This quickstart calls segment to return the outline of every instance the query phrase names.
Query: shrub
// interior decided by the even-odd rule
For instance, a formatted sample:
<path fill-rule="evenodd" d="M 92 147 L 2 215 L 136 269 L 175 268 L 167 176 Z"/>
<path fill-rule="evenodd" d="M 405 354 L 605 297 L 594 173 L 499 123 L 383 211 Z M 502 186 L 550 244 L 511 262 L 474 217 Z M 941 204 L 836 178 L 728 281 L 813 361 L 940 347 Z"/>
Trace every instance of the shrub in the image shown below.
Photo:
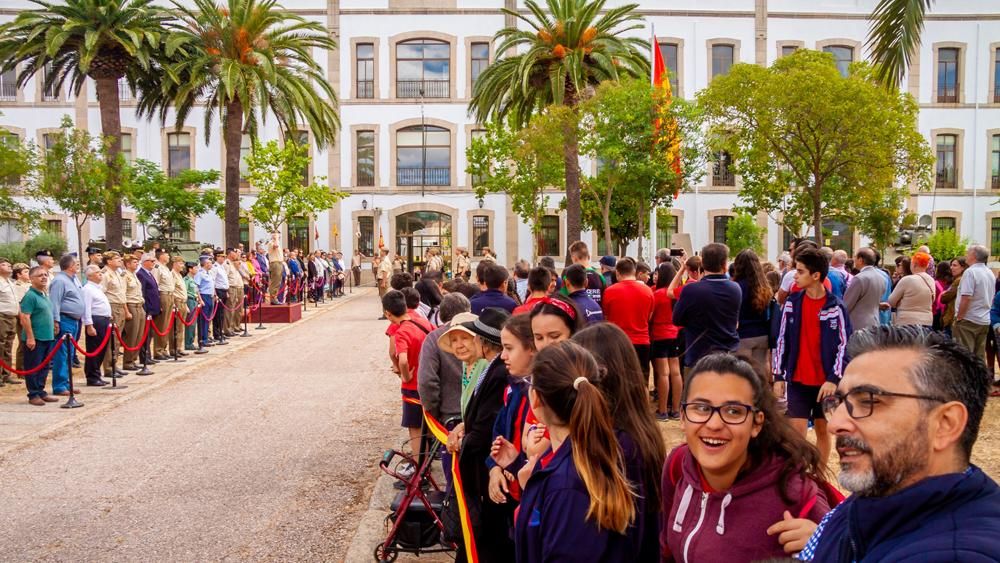
<path fill-rule="evenodd" d="M 937 261 L 948 260 L 965 255 L 969 242 L 967 238 L 961 238 L 955 230 L 946 228 L 944 229 L 938 229 L 914 245 L 915 248 L 920 245 L 927 245 L 931 254 Z"/>
<path fill-rule="evenodd" d="M 0 243 L 0 257 L 6 258 L 10 260 L 12 264 L 19 262 L 23 262 L 28 263 L 26 257 L 24 244 L 20 242 L 10 242 L 6 243 Z"/>
<path fill-rule="evenodd" d="M 61 235 L 47 231 L 43 231 L 36 234 L 28 240 L 24 242 L 24 253 L 26 257 L 33 259 L 36 254 L 39 250 L 47 249 L 51 252 L 57 262 L 67 249 L 67 241 Z"/>
<path fill-rule="evenodd" d="M 727 227 L 726 235 L 727 245 L 730 251 L 730 256 L 734 256 L 743 250 L 749 248 L 759 255 L 763 255 L 764 249 L 763 239 L 766 234 L 766 229 L 757 224 L 755 217 L 746 213 L 742 213 L 730 220 Z"/>

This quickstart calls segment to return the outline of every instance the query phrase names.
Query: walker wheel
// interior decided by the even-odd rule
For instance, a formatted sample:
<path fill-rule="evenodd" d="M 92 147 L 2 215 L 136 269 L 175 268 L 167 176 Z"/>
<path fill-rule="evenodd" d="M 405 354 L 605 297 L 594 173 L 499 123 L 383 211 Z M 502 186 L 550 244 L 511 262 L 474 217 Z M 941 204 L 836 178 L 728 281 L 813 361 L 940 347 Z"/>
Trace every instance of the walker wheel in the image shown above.
<path fill-rule="evenodd" d="M 380 543 L 375 546 L 374 555 L 376 562 L 381 563 L 393 563 L 398 557 L 399 553 L 391 548 L 385 549 L 383 544 Z"/>

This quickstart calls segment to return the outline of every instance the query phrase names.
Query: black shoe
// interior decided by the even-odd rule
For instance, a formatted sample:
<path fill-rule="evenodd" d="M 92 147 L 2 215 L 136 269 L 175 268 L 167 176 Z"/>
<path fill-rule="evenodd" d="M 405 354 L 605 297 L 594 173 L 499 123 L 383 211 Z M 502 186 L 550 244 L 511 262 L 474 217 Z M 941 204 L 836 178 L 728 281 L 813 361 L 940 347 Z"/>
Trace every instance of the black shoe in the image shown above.
<path fill-rule="evenodd" d="M 109 384 L 109 383 L 103 380 L 92 381 L 88 381 L 86 385 L 89 387 L 102 387 Z"/>
<path fill-rule="evenodd" d="M 141 369 L 138 365 L 132 364 L 133 365 L 129 365 L 123 366 L 123 370 L 127 372 L 138 371 Z"/>
<path fill-rule="evenodd" d="M 221 339 L 216 341 L 216 345 L 227 345 L 230 343 L 224 339 Z"/>
<path fill-rule="evenodd" d="M 83 365 L 82 363 L 77 360 L 75 360 L 72 365 L 72 366 L 74 369 L 78 369 L 82 367 Z"/>
<path fill-rule="evenodd" d="M 118 377 L 123 377 L 128 375 L 128 371 L 119 370 L 115 370 L 114 374 Z"/>
<path fill-rule="evenodd" d="M 154 358 L 158 361 L 168 361 L 172 358 L 168 355 L 164 354 L 159 354 L 161 355 L 156 355 Z"/>
<path fill-rule="evenodd" d="M 202 344 L 203 347 L 211 347 L 216 345 L 212 342 L 210 341 Z"/>

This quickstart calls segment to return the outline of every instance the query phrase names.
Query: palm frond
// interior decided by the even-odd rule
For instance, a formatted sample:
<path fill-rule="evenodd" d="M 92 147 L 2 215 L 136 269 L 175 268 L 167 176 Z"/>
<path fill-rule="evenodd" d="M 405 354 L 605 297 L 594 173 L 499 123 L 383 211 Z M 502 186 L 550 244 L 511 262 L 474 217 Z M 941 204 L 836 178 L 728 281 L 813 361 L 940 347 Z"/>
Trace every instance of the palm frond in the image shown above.
<path fill-rule="evenodd" d="M 897 89 L 909 65 L 911 55 L 919 45 L 925 16 L 934 0 L 880 0 L 870 18 L 869 34 L 866 44 L 870 51 L 874 65 L 876 78 L 890 88 Z"/>

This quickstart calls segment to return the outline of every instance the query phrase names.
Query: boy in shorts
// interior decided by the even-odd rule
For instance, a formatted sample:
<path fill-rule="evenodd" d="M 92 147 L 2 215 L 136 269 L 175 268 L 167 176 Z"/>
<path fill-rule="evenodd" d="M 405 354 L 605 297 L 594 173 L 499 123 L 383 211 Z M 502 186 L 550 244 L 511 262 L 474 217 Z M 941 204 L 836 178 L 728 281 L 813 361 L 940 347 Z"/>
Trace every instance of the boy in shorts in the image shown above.
<path fill-rule="evenodd" d="M 393 371 L 399 375 L 401 381 L 402 411 L 401 426 L 408 429 L 410 438 L 411 451 L 414 455 L 419 453 L 423 422 L 422 407 L 419 401 L 417 376 L 420 351 L 425 337 L 433 328 L 425 319 L 410 312 L 407 307 L 406 298 L 401 291 L 391 290 L 381 298 L 385 316 L 392 323 L 388 333 L 392 340 L 392 351 Z"/>
<path fill-rule="evenodd" d="M 787 398 L 787 414 L 794 428 L 805 436 L 808 422 L 812 418 L 822 463 L 826 464 L 831 447 L 826 421 L 820 405 L 823 398 L 834 393 L 847 362 L 846 350 L 851 331 L 850 319 L 842 302 L 824 286 L 829 267 L 829 261 L 817 248 L 805 248 L 795 255 L 795 284 L 803 290 L 789 295 L 782 308 L 779 333 L 773 358 L 775 395 Z"/>

